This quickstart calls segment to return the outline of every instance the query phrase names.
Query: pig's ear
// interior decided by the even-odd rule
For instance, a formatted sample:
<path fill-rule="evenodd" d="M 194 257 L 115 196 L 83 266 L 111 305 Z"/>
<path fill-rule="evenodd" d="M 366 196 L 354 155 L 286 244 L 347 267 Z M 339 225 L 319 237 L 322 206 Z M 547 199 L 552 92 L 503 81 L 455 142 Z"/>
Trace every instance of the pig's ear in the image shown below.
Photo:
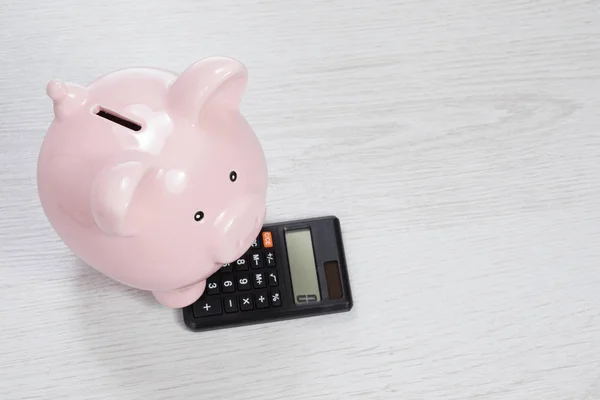
<path fill-rule="evenodd" d="M 152 171 L 156 171 L 146 158 L 135 158 L 126 161 L 110 163 L 96 175 L 92 184 L 90 196 L 90 205 L 93 218 L 98 227 L 107 234 L 118 236 L 131 236 L 136 234 L 139 227 L 139 222 L 132 209 L 136 193 L 145 179 L 150 176 Z"/>
<path fill-rule="evenodd" d="M 222 57 L 211 57 L 195 63 L 182 73 L 173 83 L 169 91 L 169 102 L 175 112 L 179 112 L 196 122 L 200 118 L 201 114 L 222 111 L 237 110 L 247 83 L 247 70 L 242 63 L 234 59 Z"/>

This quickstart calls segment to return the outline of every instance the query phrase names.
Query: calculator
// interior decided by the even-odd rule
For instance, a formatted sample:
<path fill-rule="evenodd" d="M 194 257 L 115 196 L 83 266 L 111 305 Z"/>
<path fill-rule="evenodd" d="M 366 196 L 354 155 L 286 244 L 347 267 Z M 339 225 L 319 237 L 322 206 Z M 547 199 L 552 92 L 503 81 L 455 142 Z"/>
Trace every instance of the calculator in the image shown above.
<path fill-rule="evenodd" d="M 218 271 L 208 278 L 205 291 L 197 301 L 182 309 L 185 325 L 193 331 L 202 331 L 333 313 L 351 310 L 353 303 L 339 220 L 335 215 L 280 223 L 265 224 L 251 247 L 236 261 L 222 266 Z"/>

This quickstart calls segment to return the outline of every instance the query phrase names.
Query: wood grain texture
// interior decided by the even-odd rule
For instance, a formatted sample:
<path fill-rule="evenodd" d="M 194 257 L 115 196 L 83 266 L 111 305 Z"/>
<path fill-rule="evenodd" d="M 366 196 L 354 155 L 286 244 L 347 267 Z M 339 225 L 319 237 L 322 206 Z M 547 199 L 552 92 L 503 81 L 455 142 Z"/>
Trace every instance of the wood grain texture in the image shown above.
<path fill-rule="evenodd" d="M 44 399 L 308 399 L 600 399 L 600 3 L 596 0 L 428 0 L 393 1 L 307 0 L 296 3 L 271 0 L 234 1 L 158 0 L 107 2 L 2 0 L 0 19 L 0 377 L 1 400 Z M 56 77 L 84 84 L 104 72 L 133 65 L 153 65 L 180 71 L 198 58 L 226 54 L 243 60 L 251 74 L 242 108 L 264 145 L 270 167 L 269 221 L 332 214 L 341 217 L 356 303 L 351 313 L 200 334 L 185 331 L 176 312 L 158 306 L 149 295 L 116 284 L 77 261 L 53 233 L 38 203 L 35 181 L 36 154 L 51 117 L 51 105 L 44 92 L 46 81 Z"/>

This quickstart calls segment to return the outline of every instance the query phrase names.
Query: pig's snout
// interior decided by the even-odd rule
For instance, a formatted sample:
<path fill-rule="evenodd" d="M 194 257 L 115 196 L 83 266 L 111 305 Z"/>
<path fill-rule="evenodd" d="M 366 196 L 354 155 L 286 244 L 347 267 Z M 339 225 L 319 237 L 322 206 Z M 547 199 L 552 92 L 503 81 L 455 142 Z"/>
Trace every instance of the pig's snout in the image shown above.
<path fill-rule="evenodd" d="M 215 222 L 217 234 L 215 235 L 216 261 L 221 264 L 229 263 L 238 259 L 251 245 L 256 238 L 263 224 L 265 216 L 265 205 L 264 200 L 256 196 L 246 196 L 232 202 L 228 206 L 217 218 Z"/>

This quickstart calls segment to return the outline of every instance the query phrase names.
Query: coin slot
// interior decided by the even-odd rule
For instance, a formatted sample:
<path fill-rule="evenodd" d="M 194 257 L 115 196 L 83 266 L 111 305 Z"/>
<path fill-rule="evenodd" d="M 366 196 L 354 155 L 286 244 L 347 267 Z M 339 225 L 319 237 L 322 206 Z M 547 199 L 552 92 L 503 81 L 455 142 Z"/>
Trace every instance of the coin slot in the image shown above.
<path fill-rule="evenodd" d="M 121 116 L 111 111 L 104 109 L 100 108 L 96 113 L 96 115 L 111 121 L 134 131 L 141 131 L 141 125 L 136 123 Z"/>

